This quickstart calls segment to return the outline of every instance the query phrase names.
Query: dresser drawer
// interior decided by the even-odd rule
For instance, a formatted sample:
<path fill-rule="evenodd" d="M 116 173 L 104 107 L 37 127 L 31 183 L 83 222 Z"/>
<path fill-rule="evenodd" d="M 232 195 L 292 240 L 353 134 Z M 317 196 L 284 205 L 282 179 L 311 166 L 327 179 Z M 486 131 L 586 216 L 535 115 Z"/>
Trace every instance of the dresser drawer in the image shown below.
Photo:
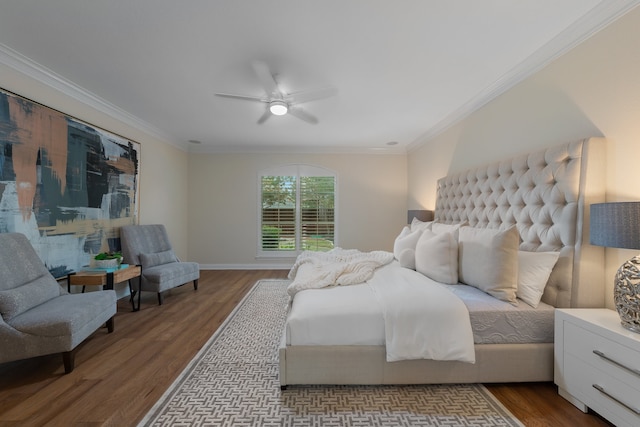
<path fill-rule="evenodd" d="M 580 400 L 590 408 L 619 426 L 640 426 L 640 391 L 629 386 L 625 383 L 590 365 L 574 355 L 567 355 L 565 361 L 567 387 L 571 390 L 571 394 Z M 602 388 L 599 391 L 596 387 Z"/>
<path fill-rule="evenodd" d="M 564 322 L 564 344 L 565 352 L 581 360 L 587 365 L 589 370 L 596 369 L 636 390 L 640 395 L 640 358 L 637 351 L 612 340 L 582 328 L 570 322 Z M 635 404 L 640 407 L 640 398 Z M 565 359 L 565 370 L 569 361 Z M 588 374 L 584 371 L 583 376 Z"/>

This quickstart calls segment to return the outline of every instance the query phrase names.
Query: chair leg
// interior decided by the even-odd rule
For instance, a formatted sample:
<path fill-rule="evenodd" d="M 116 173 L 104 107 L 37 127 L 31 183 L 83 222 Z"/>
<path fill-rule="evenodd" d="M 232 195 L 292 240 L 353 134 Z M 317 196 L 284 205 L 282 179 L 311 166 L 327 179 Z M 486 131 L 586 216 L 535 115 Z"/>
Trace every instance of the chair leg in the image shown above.
<path fill-rule="evenodd" d="M 64 367 L 65 369 L 65 373 L 67 374 L 71 373 L 74 369 L 75 357 L 75 353 L 76 349 L 67 352 L 63 352 L 62 354 Z"/>
<path fill-rule="evenodd" d="M 162 305 L 163 303 L 163 296 L 161 292 L 158 292 L 158 301 L 159 305 Z"/>
<path fill-rule="evenodd" d="M 195 290 L 199 289 L 198 288 L 198 279 L 196 279 L 193 281 L 194 289 Z"/>
<path fill-rule="evenodd" d="M 106 324 L 108 332 L 108 333 L 112 333 L 114 330 L 114 317 L 116 316 L 114 316 L 107 320 Z"/>

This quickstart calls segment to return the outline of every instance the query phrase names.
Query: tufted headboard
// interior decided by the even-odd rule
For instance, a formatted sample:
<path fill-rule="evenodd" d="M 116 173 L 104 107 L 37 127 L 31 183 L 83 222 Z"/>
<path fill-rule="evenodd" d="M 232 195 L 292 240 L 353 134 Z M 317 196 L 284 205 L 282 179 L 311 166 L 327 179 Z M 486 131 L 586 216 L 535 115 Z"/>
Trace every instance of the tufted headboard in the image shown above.
<path fill-rule="evenodd" d="M 555 147 L 446 176 L 438 181 L 435 220 L 444 223 L 457 223 L 466 222 L 472 227 L 505 229 L 515 224 L 521 237 L 520 251 L 560 251 L 560 256 L 546 287 L 542 300 L 556 307 L 604 307 L 604 248 L 589 245 L 588 227 L 589 204 L 604 202 L 605 188 L 605 144 L 602 138 L 592 138 Z"/>

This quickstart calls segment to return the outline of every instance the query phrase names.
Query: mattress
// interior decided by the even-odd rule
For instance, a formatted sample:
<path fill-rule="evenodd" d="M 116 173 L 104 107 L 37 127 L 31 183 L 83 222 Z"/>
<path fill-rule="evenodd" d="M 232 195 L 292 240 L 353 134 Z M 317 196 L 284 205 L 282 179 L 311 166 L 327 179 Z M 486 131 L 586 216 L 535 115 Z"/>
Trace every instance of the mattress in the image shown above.
<path fill-rule="evenodd" d="M 536 309 L 519 300 L 517 307 L 509 303 L 499 300 L 472 286 L 458 284 L 447 287 L 464 302 L 469 312 L 475 344 L 539 343 L 554 343 L 554 318 L 555 308 L 541 301 Z"/>
<path fill-rule="evenodd" d="M 286 327 L 286 339 L 288 345 L 368 345 L 385 346 L 384 320 L 381 306 L 371 286 L 364 284 L 305 290 L 297 293 L 291 304 Z M 541 302 L 536 310 L 520 300 L 517 306 L 498 300 L 474 287 L 461 284 L 446 286 L 464 302 L 469 311 L 475 344 L 540 343 L 553 343 L 553 334 L 554 308 Z"/>

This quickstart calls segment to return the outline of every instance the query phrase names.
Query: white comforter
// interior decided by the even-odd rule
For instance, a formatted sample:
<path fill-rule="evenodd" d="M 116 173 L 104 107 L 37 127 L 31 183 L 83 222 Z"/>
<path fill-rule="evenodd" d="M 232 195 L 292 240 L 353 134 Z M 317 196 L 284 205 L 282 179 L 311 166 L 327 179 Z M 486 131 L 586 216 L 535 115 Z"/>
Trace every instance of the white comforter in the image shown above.
<path fill-rule="evenodd" d="M 336 288 L 318 289 L 322 285 L 306 290 L 294 298 L 287 326 L 287 333 L 295 345 L 375 345 L 375 327 L 380 328 L 380 343 L 385 343 L 387 361 L 419 359 L 454 360 L 475 363 L 474 345 L 469 314 L 465 304 L 444 285 L 434 281 L 415 271 L 400 267 L 399 263 L 395 261 L 376 269 L 368 280 L 360 285 Z M 359 324 L 357 331 L 350 331 L 342 321 L 346 321 L 350 325 Z M 301 269 L 292 269 L 292 277 L 296 282 Z M 311 274 L 303 277 L 300 283 L 310 283 Z M 331 275 L 320 274 L 323 283 Z M 349 335 L 357 337 L 355 341 L 345 341 Z M 361 316 L 369 320 L 370 324 L 362 324 Z M 358 320 L 346 320 L 357 315 Z M 358 305 L 365 303 L 369 306 L 363 308 Z M 361 309 L 351 308 L 354 304 Z M 376 309 L 380 315 L 375 316 Z"/>
<path fill-rule="evenodd" d="M 452 360 L 475 363 L 474 343 L 468 310 L 463 302 L 444 285 L 434 281 L 421 274 L 409 269 L 403 268 L 395 264 L 378 269 L 375 274 L 368 282 L 373 289 L 382 307 L 385 327 L 386 357 L 387 361 L 393 361 L 417 359 Z"/>
<path fill-rule="evenodd" d="M 306 251 L 300 254 L 290 271 L 288 277 L 294 281 L 288 286 L 288 293 L 292 296 L 299 291 L 309 289 L 317 289 L 332 286 L 362 283 L 372 277 L 374 271 L 378 268 L 391 262 L 394 257 L 393 253 L 384 251 L 361 252 L 353 249 L 347 250 L 339 248 L 335 248 L 327 252 L 320 252 Z"/>

